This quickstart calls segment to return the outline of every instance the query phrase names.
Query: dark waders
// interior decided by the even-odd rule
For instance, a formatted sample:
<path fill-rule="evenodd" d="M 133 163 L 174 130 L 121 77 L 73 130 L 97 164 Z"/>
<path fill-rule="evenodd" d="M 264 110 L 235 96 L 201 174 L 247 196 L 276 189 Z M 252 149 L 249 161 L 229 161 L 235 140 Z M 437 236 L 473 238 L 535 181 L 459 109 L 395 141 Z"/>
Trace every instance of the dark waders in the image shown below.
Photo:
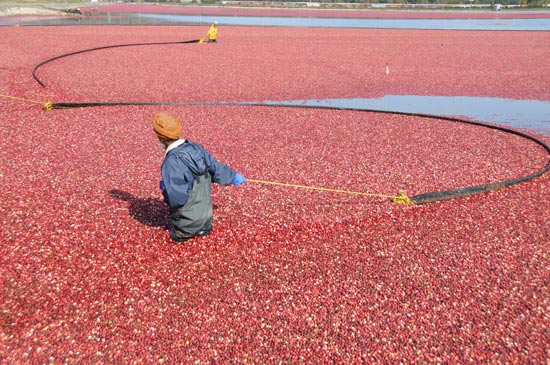
<path fill-rule="evenodd" d="M 173 240 L 179 242 L 183 242 L 195 236 L 206 236 L 212 231 L 213 211 L 213 207 L 211 195 L 211 177 L 207 172 L 203 175 L 196 175 L 193 187 L 189 192 L 189 196 L 188 200 L 184 206 L 174 209 L 171 213 L 173 226 L 170 231 L 170 235 Z"/>

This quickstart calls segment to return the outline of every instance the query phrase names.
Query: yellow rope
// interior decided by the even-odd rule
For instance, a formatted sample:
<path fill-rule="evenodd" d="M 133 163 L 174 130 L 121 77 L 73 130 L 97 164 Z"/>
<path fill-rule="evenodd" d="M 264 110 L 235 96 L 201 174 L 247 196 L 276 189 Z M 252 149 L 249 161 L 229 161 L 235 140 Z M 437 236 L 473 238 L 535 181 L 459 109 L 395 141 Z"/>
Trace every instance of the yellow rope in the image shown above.
<path fill-rule="evenodd" d="M 407 197 L 404 191 L 400 190 L 398 196 L 393 196 L 381 194 L 360 192 L 346 190 L 334 189 L 301 185 L 292 184 L 276 182 L 250 179 L 247 179 L 247 182 L 251 182 L 255 183 L 273 185 L 289 187 L 305 189 L 331 192 L 342 193 L 353 195 L 358 195 L 374 197 L 379 197 L 387 199 L 392 199 L 394 203 L 401 204 L 405 204 L 409 205 L 413 204 L 409 197 Z"/>
<path fill-rule="evenodd" d="M 0 94 L 0 97 L 23 101 L 38 104 L 42 104 L 44 109 L 47 110 L 51 110 L 52 106 L 52 103 L 50 102 L 43 103 L 38 101 L 22 98 L 12 96 L 8 95 Z"/>

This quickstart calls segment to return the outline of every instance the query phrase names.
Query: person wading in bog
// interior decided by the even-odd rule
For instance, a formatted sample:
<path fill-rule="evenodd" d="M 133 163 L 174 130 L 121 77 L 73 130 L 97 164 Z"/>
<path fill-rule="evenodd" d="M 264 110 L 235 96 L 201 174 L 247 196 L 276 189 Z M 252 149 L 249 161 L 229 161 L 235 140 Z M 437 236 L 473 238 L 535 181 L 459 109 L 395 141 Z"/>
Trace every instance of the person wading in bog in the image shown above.
<path fill-rule="evenodd" d="M 153 117 L 152 125 L 161 147 L 166 152 L 161 168 L 162 179 L 160 185 L 164 199 L 170 210 L 172 225 L 170 232 L 171 239 L 177 242 L 183 242 L 194 237 L 202 237 L 212 233 L 213 207 L 211 195 L 211 181 L 223 185 L 239 185 L 246 182 L 246 178 L 225 165 L 218 162 L 202 145 L 181 138 L 182 126 L 177 118 L 169 114 L 160 112 Z"/>
<path fill-rule="evenodd" d="M 217 26 L 217 22 L 214 22 L 210 27 L 210 28 L 207 34 L 208 42 L 209 43 L 217 43 L 217 35 L 218 31 Z"/>

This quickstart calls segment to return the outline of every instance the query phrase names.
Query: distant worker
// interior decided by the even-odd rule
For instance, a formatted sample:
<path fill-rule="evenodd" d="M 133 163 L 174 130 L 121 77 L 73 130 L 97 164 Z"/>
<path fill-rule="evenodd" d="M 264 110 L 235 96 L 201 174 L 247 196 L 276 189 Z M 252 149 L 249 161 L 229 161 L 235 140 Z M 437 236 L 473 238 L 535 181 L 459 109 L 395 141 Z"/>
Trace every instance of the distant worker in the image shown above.
<path fill-rule="evenodd" d="M 218 22 L 216 20 L 210 27 L 210 28 L 207 34 L 208 42 L 209 43 L 217 43 L 217 35 L 218 31 L 217 26 Z"/>
<path fill-rule="evenodd" d="M 239 185 L 246 182 L 246 178 L 242 175 L 237 173 L 227 166 L 218 162 L 202 145 L 181 138 L 182 127 L 180 121 L 170 114 L 160 112 L 156 114 L 153 119 L 152 124 L 160 145 L 165 152 L 165 156 L 161 168 L 162 179 L 159 184 L 165 201 L 169 206 L 172 224 L 170 231 L 171 239 L 177 242 L 183 242 L 195 237 L 202 237 L 211 233 L 213 220 L 213 205 L 211 195 L 211 181 L 223 185 Z"/>

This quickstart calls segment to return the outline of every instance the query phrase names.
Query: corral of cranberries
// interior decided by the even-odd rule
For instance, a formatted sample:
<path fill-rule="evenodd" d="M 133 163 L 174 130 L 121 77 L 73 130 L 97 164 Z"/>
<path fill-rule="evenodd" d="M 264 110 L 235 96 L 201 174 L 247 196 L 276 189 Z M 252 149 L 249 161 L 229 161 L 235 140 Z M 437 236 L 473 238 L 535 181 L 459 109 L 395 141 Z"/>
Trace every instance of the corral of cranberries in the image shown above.
<path fill-rule="evenodd" d="M 418 206 L 398 206 L 388 200 L 248 183 L 238 187 L 214 187 L 215 229 L 212 235 L 177 246 L 167 237 L 168 213 L 157 189 L 162 158 L 150 126 L 151 115 L 160 110 L 177 114 L 183 122 L 185 137 L 205 145 L 217 158 L 249 178 L 391 195 L 404 188 L 409 195 L 518 177 L 538 170 L 549 160 L 543 149 L 525 139 L 482 128 L 404 116 L 357 112 L 220 106 L 108 107 L 45 111 L 32 102 L 1 98 L 1 221 L 0 362 L 7 363 L 486 363 L 543 364 L 549 360 L 550 176 L 469 198 Z M 550 50 L 546 32 L 500 32 L 357 30 L 221 27 L 219 43 L 117 48 L 80 54 L 48 63 L 37 72 L 48 88 L 42 90 L 30 75 L 35 64 L 47 58 L 87 48 L 126 43 L 189 40 L 204 37 L 205 27 L 9 27 L 0 28 L 2 53 L 0 92 L 32 101 L 250 101 L 381 96 L 385 94 L 470 95 L 550 100 L 550 72 L 546 64 Z"/>

